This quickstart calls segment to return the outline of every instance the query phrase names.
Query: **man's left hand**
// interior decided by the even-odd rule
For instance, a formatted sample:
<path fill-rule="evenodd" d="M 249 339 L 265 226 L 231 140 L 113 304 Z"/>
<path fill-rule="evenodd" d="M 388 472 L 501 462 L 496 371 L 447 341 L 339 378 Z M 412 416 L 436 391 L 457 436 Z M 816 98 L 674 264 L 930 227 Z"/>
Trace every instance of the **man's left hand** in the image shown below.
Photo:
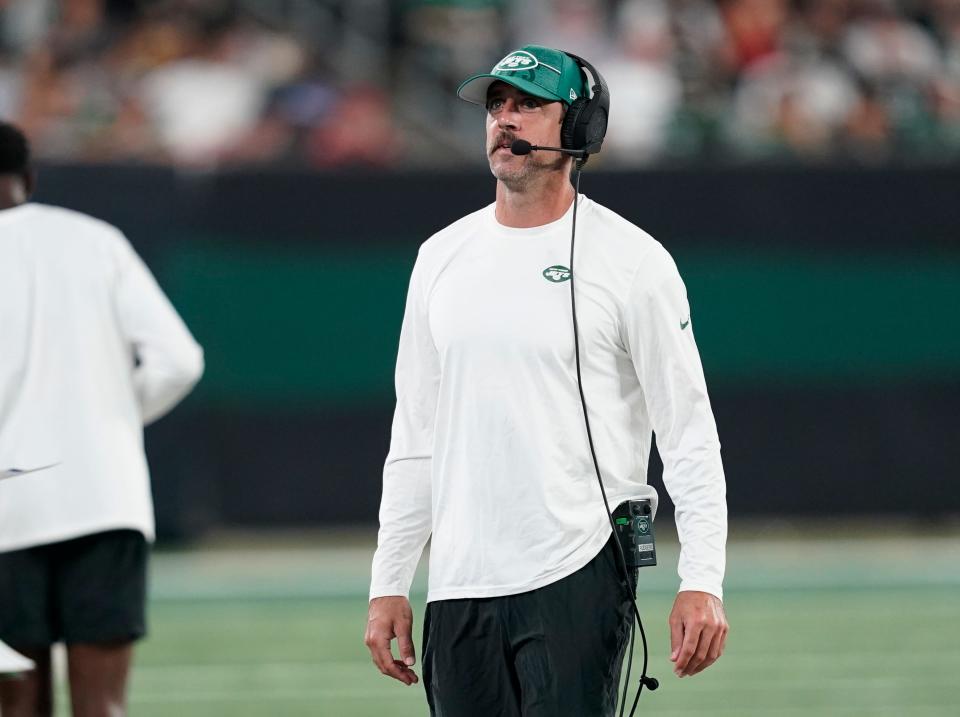
<path fill-rule="evenodd" d="M 669 620 L 671 636 L 671 650 L 670 660 L 674 662 L 674 672 L 678 677 L 691 676 L 700 672 L 715 662 L 723 652 L 729 628 L 722 601 L 712 594 L 696 591 L 685 591 L 678 593 Z"/>

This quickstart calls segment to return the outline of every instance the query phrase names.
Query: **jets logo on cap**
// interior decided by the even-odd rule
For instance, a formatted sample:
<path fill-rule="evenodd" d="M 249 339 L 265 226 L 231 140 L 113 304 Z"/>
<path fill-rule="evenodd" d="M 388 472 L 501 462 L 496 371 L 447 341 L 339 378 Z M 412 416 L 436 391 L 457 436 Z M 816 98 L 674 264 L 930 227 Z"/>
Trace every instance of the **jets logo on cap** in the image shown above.
<path fill-rule="evenodd" d="M 525 51 L 519 51 L 509 55 L 500 61 L 494 68 L 494 72 L 499 71 L 516 71 L 533 69 L 539 65 L 537 58 L 530 53 Z"/>

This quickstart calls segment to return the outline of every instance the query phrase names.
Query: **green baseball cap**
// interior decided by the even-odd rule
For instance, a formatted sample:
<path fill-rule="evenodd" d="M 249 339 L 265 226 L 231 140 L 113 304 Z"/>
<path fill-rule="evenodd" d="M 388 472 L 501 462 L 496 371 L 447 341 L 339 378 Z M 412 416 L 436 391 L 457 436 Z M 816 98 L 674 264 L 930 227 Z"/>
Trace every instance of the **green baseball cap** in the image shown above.
<path fill-rule="evenodd" d="M 584 74 L 576 62 L 568 55 L 558 50 L 534 45 L 527 45 L 506 55 L 489 73 L 478 74 L 467 79 L 459 86 L 457 93 L 460 98 L 485 107 L 488 87 L 495 81 L 502 81 L 528 94 L 552 101 L 561 101 L 568 105 L 579 97 L 588 97 L 589 93 Z"/>

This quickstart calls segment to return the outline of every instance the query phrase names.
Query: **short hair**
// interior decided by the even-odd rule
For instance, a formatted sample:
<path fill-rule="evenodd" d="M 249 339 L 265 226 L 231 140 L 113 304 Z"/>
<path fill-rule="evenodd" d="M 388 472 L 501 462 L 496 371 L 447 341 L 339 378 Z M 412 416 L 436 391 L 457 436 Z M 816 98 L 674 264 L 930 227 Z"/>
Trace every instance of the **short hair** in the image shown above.
<path fill-rule="evenodd" d="M 28 140 L 22 131 L 14 125 L 9 123 L 0 121 L 0 174 L 24 174 L 30 171 L 30 152 Z"/>

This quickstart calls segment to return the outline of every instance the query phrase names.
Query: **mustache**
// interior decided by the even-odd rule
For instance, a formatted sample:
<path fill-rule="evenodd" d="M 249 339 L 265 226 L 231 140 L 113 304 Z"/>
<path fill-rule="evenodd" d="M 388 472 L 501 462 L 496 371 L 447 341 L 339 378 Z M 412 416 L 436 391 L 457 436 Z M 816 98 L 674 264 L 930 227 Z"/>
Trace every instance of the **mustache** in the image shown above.
<path fill-rule="evenodd" d="M 492 143 L 488 150 L 488 154 L 491 154 L 502 146 L 510 146 L 514 140 L 518 139 L 517 135 L 511 132 L 500 132 Z"/>

